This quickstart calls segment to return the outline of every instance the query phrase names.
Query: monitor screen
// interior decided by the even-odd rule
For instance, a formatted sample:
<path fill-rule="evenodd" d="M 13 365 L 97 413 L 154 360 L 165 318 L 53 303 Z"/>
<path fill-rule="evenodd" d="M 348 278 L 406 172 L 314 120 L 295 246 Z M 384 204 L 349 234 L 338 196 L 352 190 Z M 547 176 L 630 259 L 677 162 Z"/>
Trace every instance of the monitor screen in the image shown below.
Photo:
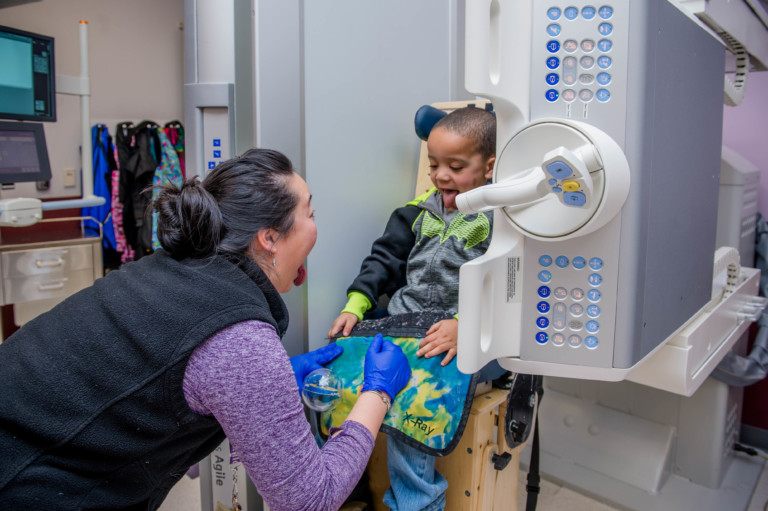
<path fill-rule="evenodd" d="M 51 172 L 44 132 L 42 124 L 22 122 L 0 122 L 0 183 L 9 183 L 47 181 L 51 179 Z"/>
<path fill-rule="evenodd" d="M 56 121 L 54 51 L 54 38 L 0 26 L 0 119 L 8 119 L 46 121 Z"/>

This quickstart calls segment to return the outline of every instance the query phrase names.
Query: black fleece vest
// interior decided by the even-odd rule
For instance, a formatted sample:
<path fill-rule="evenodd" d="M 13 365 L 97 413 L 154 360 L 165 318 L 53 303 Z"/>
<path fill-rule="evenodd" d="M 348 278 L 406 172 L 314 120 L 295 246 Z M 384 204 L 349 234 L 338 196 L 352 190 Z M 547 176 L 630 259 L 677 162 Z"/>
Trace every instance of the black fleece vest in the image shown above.
<path fill-rule="evenodd" d="M 49 312 L 33 320 L 0 345 L 0 509 L 156 509 L 176 481 L 195 463 L 211 452 L 225 437 L 215 419 L 199 415 L 190 410 L 183 395 L 182 381 L 189 356 L 195 347 L 224 327 L 252 318 L 274 325 L 282 337 L 288 320 L 284 303 L 259 267 L 250 261 L 231 262 L 220 257 L 207 261 L 176 261 L 161 251 L 111 272 L 90 287 L 68 298 Z"/>

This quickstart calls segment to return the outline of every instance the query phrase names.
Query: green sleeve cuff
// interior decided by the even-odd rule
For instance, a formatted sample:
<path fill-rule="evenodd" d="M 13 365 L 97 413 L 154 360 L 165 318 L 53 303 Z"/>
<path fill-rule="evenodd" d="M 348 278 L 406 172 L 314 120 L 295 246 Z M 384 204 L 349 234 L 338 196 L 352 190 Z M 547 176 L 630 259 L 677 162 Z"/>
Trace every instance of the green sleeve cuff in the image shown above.
<path fill-rule="evenodd" d="M 372 307 L 370 300 L 363 294 L 359 292 L 353 291 L 348 294 L 348 301 L 342 312 L 346 312 L 351 313 L 357 316 L 358 320 L 362 321 L 364 313 Z"/>
<path fill-rule="evenodd" d="M 458 311 L 455 315 L 454 313 L 454 319 L 458 320 Z"/>

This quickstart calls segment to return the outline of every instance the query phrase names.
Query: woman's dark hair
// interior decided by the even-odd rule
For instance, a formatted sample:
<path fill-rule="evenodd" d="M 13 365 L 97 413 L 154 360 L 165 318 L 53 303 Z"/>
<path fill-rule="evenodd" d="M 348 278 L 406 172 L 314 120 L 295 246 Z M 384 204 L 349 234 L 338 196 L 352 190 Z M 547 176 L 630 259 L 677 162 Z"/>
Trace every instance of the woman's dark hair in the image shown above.
<path fill-rule="evenodd" d="M 299 198 L 289 189 L 289 178 L 295 173 L 290 160 L 280 152 L 264 149 L 251 149 L 242 155 L 221 163 L 200 182 L 197 177 L 186 180 L 181 187 L 171 186 L 161 186 L 153 207 L 157 212 L 157 236 L 163 248 L 175 259 L 193 258 L 202 259 L 218 254 L 239 256 L 246 255 L 256 232 L 266 228 L 273 228 L 281 235 L 291 229 L 293 222 L 293 212 Z"/>

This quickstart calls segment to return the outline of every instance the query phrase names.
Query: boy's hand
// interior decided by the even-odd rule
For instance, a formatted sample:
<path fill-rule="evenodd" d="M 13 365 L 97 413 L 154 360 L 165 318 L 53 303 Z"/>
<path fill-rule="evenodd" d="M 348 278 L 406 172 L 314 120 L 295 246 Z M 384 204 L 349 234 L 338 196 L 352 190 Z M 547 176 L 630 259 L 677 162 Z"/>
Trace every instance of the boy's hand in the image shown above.
<path fill-rule="evenodd" d="M 458 319 L 446 319 L 438 322 L 432 325 L 423 339 L 419 342 L 419 349 L 416 353 L 417 356 L 424 356 L 427 358 L 448 352 L 441 362 L 442 367 L 446 365 L 455 357 L 457 350 L 457 343 L 458 323 Z"/>
<path fill-rule="evenodd" d="M 353 327 L 358 323 L 358 319 L 356 315 L 348 312 L 343 312 L 333 323 L 328 335 L 329 338 L 332 338 L 342 330 L 343 336 L 349 336 Z"/>

